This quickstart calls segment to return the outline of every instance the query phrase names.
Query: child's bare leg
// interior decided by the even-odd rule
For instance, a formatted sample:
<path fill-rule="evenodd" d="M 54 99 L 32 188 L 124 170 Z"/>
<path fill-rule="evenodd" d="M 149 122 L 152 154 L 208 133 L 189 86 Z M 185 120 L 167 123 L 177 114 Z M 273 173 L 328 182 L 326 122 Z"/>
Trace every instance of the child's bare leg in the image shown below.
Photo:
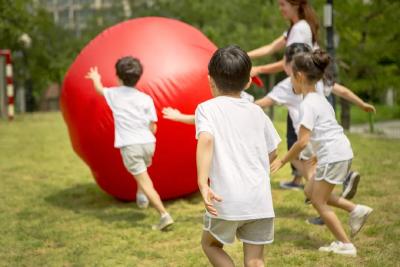
<path fill-rule="evenodd" d="M 245 243 L 243 243 L 244 259 L 244 266 L 247 267 L 264 267 L 264 260 L 263 253 L 264 245 L 257 245 Z"/>
<path fill-rule="evenodd" d="M 329 183 L 325 181 L 313 181 L 312 190 L 312 196 L 311 200 L 313 205 L 318 212 L 329 229 L 336 238 L 338 240 L 344 243 L 351 243 L 345 232 L 343 228 L 341 223 L 332 209 L 328 206 L 327 202 L 331 195 L 335 185 Z"/>
<path fill-rule="evenodd" d="M 217 240 L 207 231 L 203 231 L 202 239 L 201 242 L 202 248 L 209 260 L 211 264 L 215 267 L 234 267 L 234 263 L 233 262 L 229 255 L 223 250 L 223 244 L 221 243 Z"/>
<path fill-rule="evenodd" d="M 162 215 L 166 213 L 168 213 L 167 212 L 161 200 L 159 195 L 156 190 L 155 190 L 152 182 L 149 176 L 147 171 L 143 172 L 134 176 L 139 186 L 143 191 L 148 198 L 150 202 L 158 212 Z"/>
<path fill-rule="evenodd" d="M 137 194 L 145 194 L 142 188 L 138 183 L 137 186 Z"/>
<path fill-rule="evenodd" d="M 333 194 L 332 193 L 328 200 L 328 205 L 343 209 L 349 212 L 353 211 L 356 206 L 354 203 L 340 196 L 337 196 Z"/>

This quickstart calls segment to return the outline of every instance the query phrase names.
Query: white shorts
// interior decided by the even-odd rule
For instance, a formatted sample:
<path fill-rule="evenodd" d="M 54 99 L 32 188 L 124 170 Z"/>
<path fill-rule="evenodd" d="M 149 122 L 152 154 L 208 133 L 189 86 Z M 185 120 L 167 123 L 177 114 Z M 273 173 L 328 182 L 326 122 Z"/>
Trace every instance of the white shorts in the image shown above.
<path fill-rule="evenodd" d="M 232 244 L 235 240 L 235 236 L 243 242 L 246 243 L 259 245 L 272 243 L 274 238 L 274 218 L 266 218 L 249 220 L 235 221 L 230 221 L 217 218 L 213 218 L 205 214 L 204 217 L 204 230 L 209 232 L 213 237 L 223 244 Z"/>
<path fill-rule="evenodd" d="M 145 172 L 152 162 L 152 158 L 154 154 L 155 150 L 155 143 L 150 143 L 146 144 L 139 144 L 129 145 L 121 148 L 120 150 L 125 168 L 131 173 L 135 175 Z"/>
<path fill-rule="evenodd" d="M 315 179 L 317 181 L 325 180 L 327 182 L 331 184 L 343 184 L 344 181 L 347 175 L 350 170 L 352 162 L 351 158 L 350 160 L 341 161 L 332 163 L 324 164 L 326 165 L 317 166 L 316 174 Z"/>

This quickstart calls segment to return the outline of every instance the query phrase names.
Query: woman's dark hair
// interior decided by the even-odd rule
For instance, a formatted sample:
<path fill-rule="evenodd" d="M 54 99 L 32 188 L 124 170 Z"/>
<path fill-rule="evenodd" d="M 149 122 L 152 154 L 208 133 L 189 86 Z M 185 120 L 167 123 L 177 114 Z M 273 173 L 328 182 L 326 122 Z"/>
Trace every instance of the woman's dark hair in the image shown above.
<path fill-rule="evenodd" d="M 238 46 L 234 45 L 231 45 L 224 48 L 218 49 L 213 55 L 209 63 L 208 67 L 209 75 L 214 81 L 218 89 L 224 92 L 237 92 L 243 90 L 249 81 L 252 64 L 248 54 L 244 51 Z"/>
<path fill-rule="evenodd" d="M 318 42 L 319 26 L 319 24 L 317 16 L 315 11 L 312 7 L 308 2 L 308 0 L 286 0 L 290 5 L 299 7 L 298 8 L 298 13 L 299 19 L 303 19 L 307 21 L 307 22 L 310 26 L 312 33 L 312 42 L 314 43 Z M 288 36 L 293 25 L 293 23 L 292 23 L 290 28 L 288 31 Z"/>
<path fill-rule="evenodd" d="M 308 81 L 312 82 L 316 82 L 320 80 L 325 77 L 326 72 L 327 68 L 331 61 L 329 54 L 321 50 L 317 50 L 311 53 L 303 52 L 298 54 L 294 56 L 292 64 L 293 74 L 300 72 L 304 73 Z"/>
<path fill-rule="evenodd" d="M 305 52 L 312 52 L 312 48 L 308 45 L 304 43 L 292 43 L 292 44 L 285 48 L 285 63 L 290 63 L 293 59 L 294 56 L 300 53 Z"/>
<path fill-rule="evenodd" d="M 117 75 L 122 81 L 124 85 L 129 86 L 135 86 L 142 74 L 143 70 L 142 66 L 139 60 L 131 56 L 127 56 L 121 58 L 117 61 L 115 66 Z"/>

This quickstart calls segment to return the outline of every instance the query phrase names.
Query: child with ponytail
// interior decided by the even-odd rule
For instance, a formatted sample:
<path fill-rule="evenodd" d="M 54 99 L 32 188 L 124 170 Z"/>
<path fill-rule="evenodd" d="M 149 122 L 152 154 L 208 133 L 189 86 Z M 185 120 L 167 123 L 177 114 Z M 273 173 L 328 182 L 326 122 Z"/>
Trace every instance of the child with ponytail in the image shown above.
<path fill-rule="evenodd" d="M 331 232 L 337 240 L 326 246 L 319 248 L 319 251 L 332 252 L 338 254 L 356 256 L 357 250 L 346 234 L 341 223 L 330 206 L 341 208 L 351 214 L 349 222 L 352 238 L 358 233 L 366 221 L 373 209 L 363 205 L 357 205 L 339 196 L 332 194 L 335 185 L 342 184 L 347 173 L 351 166 L 353 154 L 349 140 L 344 134 L 343 129 L 336 120 L 333 108 L 324 96 L 316 92 L 316 85 L 324 76 L 331 57 L 320 49 L 310 53 L 301 53 L 293 57 L 291 79 L 295 94 L 303 94 L 303 100 L 300 106 L 300 127 L 297 141 L 282 159 L 276 159 L 271 166 L 272 173 L 277 171 L 288 162 L 298 157 L 299 154 L 310 141 L 317 158 L 317 168 L 316 175 L 312 177 L 305 187 L 305 194 L 311 201 L 314 207 L 320 215 Z"/>

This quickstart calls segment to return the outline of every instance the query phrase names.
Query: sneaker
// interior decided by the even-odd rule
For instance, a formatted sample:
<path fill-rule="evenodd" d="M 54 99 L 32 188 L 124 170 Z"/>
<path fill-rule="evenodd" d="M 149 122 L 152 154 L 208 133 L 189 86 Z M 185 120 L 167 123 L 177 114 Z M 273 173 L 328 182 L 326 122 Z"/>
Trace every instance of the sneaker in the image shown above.
<path fill-rule="evenodd" d="M 309 224 L 316 225 L 321 225 L 319 226 L 325 225 L 325 224 L 322 218 L 320 217 L 312 217 L 314 218 L 310 218 L 305 221 Z"/>
<path fill-rule="evenodd" d="M 339 241 L 334 241 L 328 246 L 324 246 L 319 248 L 319 251 L 324 252 L 331 252 L 337 254 L 345 255 L 350 256 L 355 256 L 357 255 L 357 251 L 355 247 L 352 243 L 343 243 Z"/>
<path fill-rule="evenodd" d="M 373 209 L 367 206 L 361 205 L 357 205 L 355 209 L 350 213 L 349 223 L 351 231 L 351 237 L 354 237 L 361 229 L 362 228 Z"/>
<path fill-rule="evenodd" d="M 144 209 L 148 207 L 149 205 L 149 201 L 146 195 L 142 193 L 137 193 L 136 196 L 136 203 L 139 208 Z"/>
<path fill-rule="evenodd" d="M 162 216 L 161 216 L 160 220 L 158 224 L 152 226 L 152 229 L 155 230 L 166 230 L 168 226 L 172 225 L 174 222 L 171 216 L 168 213 Z"/>
<path fill-rule="evenodd" d="M 284 189 L 298 190 L 302 190 L 304 189 L 304 185 L 300 184 L 297 184 L 292 181 L 288 182 L 282 182 L 284 181 L 280 182 L 280 187 Z"/>
<path fill-rule="evenodd" d="M 349 200 L 353 198 L 355 195 L 357 191 L 358 184 L 361 178 L 359 173 L 355 171 L 350 171 L 347 175 L 345 180 L 343 184 L 343 191 L 341 195 L 344 198 Z"/>

